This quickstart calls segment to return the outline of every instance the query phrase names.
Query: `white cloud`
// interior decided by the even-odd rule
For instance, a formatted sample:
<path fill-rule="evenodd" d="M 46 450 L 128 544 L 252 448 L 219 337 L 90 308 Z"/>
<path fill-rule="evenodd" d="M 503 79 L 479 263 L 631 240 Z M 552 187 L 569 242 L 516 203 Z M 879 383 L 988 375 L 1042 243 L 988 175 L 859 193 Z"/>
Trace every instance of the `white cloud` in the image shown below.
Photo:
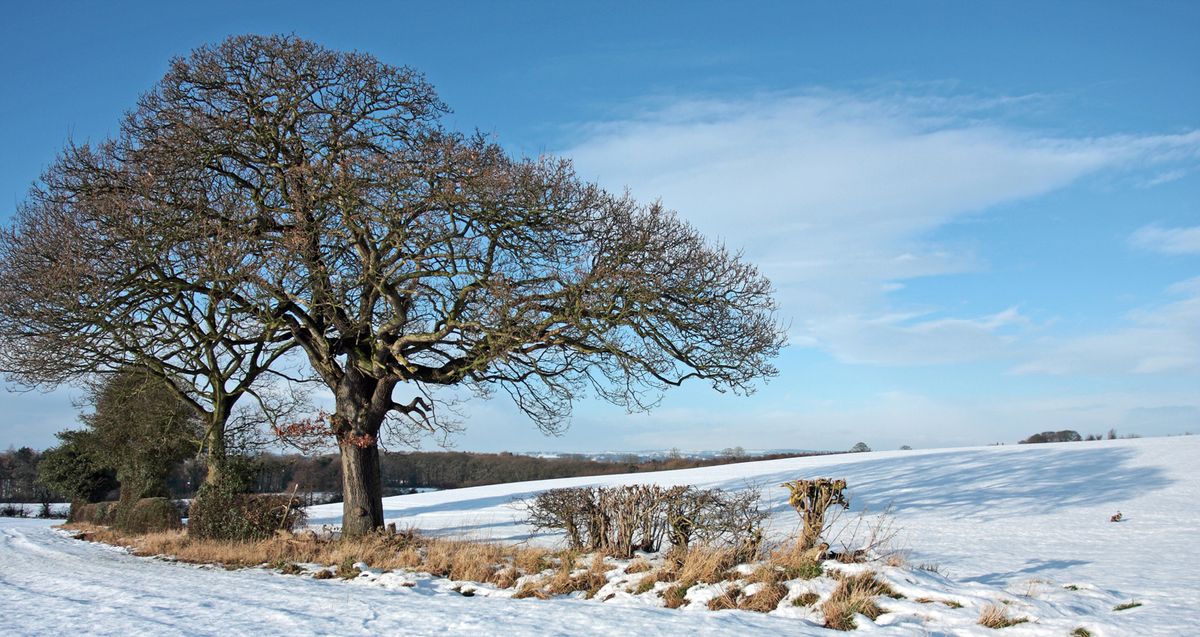
<path fill-rule="evenodd" d="M 616 428 L 625 435 L 612 436 L 612 443 L 627 449 L 661 449 L 676 446 L 692 450 L 742 446 L 749 449 L 793 448 L 804 449 L 846 449 L 861 439 L 877 450 L 895 449 L 904 444 L 923 448 L 986 444 L 993 442 L 1013 443 L 1040 431 L 1072 429 L 1084 435 L 1105 433 L 1113 427 L 1120 433 L 1158 435 L 1200 432 L 1200 399 L 1194 393 L 1152 392 L 1106 392 L 1054 397 L 1024 396 L 971 396 L 956 400 L 897 390 L 866 397 L 854 405 L 791 405 L 784 407 L 748 409 L 744 406 L 727 409 L 688 408 L 664 410 L 648 416 L 628 416 L 629 421 L 653 422 L 655 426 Z"/>
<path fill-rule="evenodd" d="M 1136 310 L 1126 317 L 1126 326 L 1081 336 L 1053 344 L 1028 362 L 1017 367 L 1015 371 L 1021 373 L 1065 374 L 1072 373 L 1101 374 L 1105 373 L 1142 374 L 1194 372 L 1200 370 L 1200 276 L 1170 286 L 1167 291 L 1182 298 L 1163 305 Z"/>
<path fill-rule="evenodd" d="M 1130 239 L 1131 244 L 1141 249 L 1172 255 L 1200 254 L 1200 226 L 1172 228 L 1166 228 L 1152 224 L 1141 228 L 1134 232 Z"/>
<path fill-rule="evenodd" d="M 1030 321 L 1014 307 L 992 315 L 975 318 L 948 318 L 926 319 L 905 315 L 890 315 L 867 319 L 851 316 L 830 319 L 814 326 L 813 330 L 835 357 L 846 362 L 888 365 L 939 364 L 966 362 L 1005 356 L 1015 337 L 1011 333 L 1030 325 Z"/>
<path fill-rule="evenodd" d="M 640 199 L 660 198 L 705 231 L 743 249 L 778 286 L 783 317 L 793 319 L 792 343 L 821 346 L 846 360 L 896 363 L 946 359 L 948 352 L 929 356 L 919 342 L 945 335 L 966 351 L 993 351 L 1004 344 L 996 326 L 970 318 L 919 324 L 889 324 L 888 292 L 905 279 L 975 270 L 984 266 L 968 249 L 931 242 L 930 231 L 985 210 L 1066 187 L 1081 178 L 1110 170 L 1161 169 L 1200 158 L 1200 130 L 1176 135 L 1069 137 L 1046 135 L 1008 125 L 995 112 L 1006 104 L 959 98 L 909 96 L 871 97 L 825 92 L 796 95 L 765 95 L 749 101 L 684 100 L 647 110 L 626 119 L 584 128 L 581 141 L 563 153 L 574 159 L 581 174 L 613 188 L 627 187 Z M 1021 299 L 997 299 L 1002 308 Z"/>

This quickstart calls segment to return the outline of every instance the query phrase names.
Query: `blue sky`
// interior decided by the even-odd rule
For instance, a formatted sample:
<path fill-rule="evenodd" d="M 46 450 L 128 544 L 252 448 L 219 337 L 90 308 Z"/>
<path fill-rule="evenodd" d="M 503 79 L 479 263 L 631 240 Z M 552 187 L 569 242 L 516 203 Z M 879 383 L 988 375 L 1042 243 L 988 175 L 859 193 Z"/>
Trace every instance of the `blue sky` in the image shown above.
<path fill-rule="evenodd" d="M 1200 431 L 1200 37 L 1200 3 L 919 2 L 769 3 L 650 2 L 378 3 L 204 3 L 13 5 L 0 26 L 0 214 L 6 217 L 67 139 L 98 139 L 115 132 L 122 112 L 164 73 L 169 58 L 232 34 L 284 32 L 421 69 L 453 110 L 448 126 L 486 131 L 515 153 L 568 155 L 584 176 L 646 200 L 658 198 L 712 236 L 740 248 L 774 280 L 792 343 L 779 360 L 780 375 L 750 398 L 717 395 L 700 385 L 675 390 L 652 413 L 632 415 L 593 401 L 580 404 L 568 433 L 546 439 L 502 401 L 467 404 L 467 429 L 454 443 L 467 450 L 625 450 L 659 448 L 847 448 L 860 439 L 877 449 L 1010 442 L 1044 429 L 1162 434 Z M 53 445 L 53 431 L 73 425 L 76 411 L 66 392 L 0 394 L 0 445 Z"/>

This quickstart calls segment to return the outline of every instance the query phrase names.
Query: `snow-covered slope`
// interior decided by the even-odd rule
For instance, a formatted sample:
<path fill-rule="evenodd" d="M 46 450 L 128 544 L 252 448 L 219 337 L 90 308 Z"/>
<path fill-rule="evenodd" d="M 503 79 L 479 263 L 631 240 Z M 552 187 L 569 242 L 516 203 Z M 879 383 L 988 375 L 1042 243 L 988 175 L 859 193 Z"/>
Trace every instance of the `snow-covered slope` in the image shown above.
<path fill-rule="evenodd" d="M 773 511 L 772 527 L 777 536 L 793 532 L 799 517 L 786 504 L 785 481 L 805 477 L 836 477 L 848 480 L 853 511 L 880 511 L 892 506 L 900 547 L 911 550 L 910 562 L 935 565 L 952 578 L 1018 590 L 1069 585 L 1100 587 L 1144 604 L 1115 618 L 1133 635 L 1200 633 L 1200 436 L 1182 437 L 834 455 L 737 464 L 676 471 L 508 484 L 395 497 L 385 500 L 385 518 L 398 524 L 480 538 L 519 540 L 531 537 L 512 501 L 544 489 L 575 485 L 632 483 L 684 484 L 731 489 L 761 488 Z M 341 504 L 318 506 L 310 513 L 313 524 L 339 523 Z M 1125 520 L 1119 524 L 1108 521 L 1119 510 Z"/>
<path fill-rule="evenodd" d="M 848 480 L 855 510 L 893 507 L 900 548 L 910 548 L 912 564 L 936 564 L 948 587 L 957 583 L 966 591 L 1003 590 L 1040 602 L 1044 620 L 1002 629 L 1005 635 L 1059 635 L 1063 626 L 1085 626 L 1094 635 L 1199 635 L 1200 615 L 1200 477 L 1193 467 L 1200 454 L 1200 438 L 1184 437 L 1009 447 L 873 453 L 757 462 L 672 472 L 503 485 L 402 496 L 386 500 L 387 519 L 441 533 L 487 539 L 553 542 L 553 537 L 531 537 L 512 501 L 540 490 L 567 485 L 648 482 L 730 488 L 760 488 L 772 506 L 774 533 L 791 533 L 797 517 L 786 507 L 781 482 L 802 477 L 843 477 Z M 458 595 L 432 581 L 393 589 L 367 582 L 318 581 L 260 570 L 228 572 L 132 557 L 118 550 L 68 539 L 39 520 L 0 520 L 0 633 L 171 634 L 365 634 L 448 635 L 503 633 L 513 635 L 623 635 L 826 634 L 825 630 L 789 617 L 736 611 L 685 611 L 571 599 L 541 601 Z M 865 626 L 857 632 L 885 635 L 990 634 L 994 631 L 973 625 L 940 625 L 933 613 L 928 621 Z M 313 524 L 337 523 L 341 505 L 327 505 L 311 510 Z M 1113 613 L 1111 600 L 1136 600 L 1141 607 Z M 1119 509 L 1125 521 L 1108 521 Z"/>

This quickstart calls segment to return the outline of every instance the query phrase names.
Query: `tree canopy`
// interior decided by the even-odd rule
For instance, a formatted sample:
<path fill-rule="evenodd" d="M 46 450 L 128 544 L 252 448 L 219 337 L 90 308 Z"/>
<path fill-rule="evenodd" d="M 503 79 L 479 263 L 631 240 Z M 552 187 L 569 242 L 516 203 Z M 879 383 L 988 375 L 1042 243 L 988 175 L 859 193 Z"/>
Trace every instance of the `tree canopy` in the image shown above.
<path fill-rule="evenodd" d="M 162 294 L 199 293 L 203 304 L 267 328 L 232 343 L 277 342 L 280 333 L 304 352 L 313 373 L 335 396 L 335 411 L 308 423 L 336 439 L 343 458 L 344 532 L 358 535 L 383 524 L 377 457 L 380 434 L 443 430 L 451 424 L 433 401 L 437 387 L 467 387 L 483 397 L 500 390 L 546 432 L 564 427 L 577 400 L 591 394 L 633 410 L 653 407 L 665 389 L 695 378 L 721 391 L 751 392 L 758 380 L 776 374 L 771 362 L 784 342 L 769 281 L 739 255 L 713 242 L 659 203 L 644 204 L 585 182 L 563 158 L 515 158 L 486 137 L 449 132 L 438 123 L 447 109 L 417 70 L 388 65 L 366 54 L 335 52 L 292 36 L 241 36 L 173 61 L 167 74 L 129 113 L 116 140 L 98 147 L 95 165 L 112 172 L 120 185 L 105 192 L 112 209 L 146 224 L 164 241 L 135 252 L 135 269 L 161 254 L 203 245 L 213 251 L 185 283 L 170 277 Z M 92 273 L 84 266 L 61 293 L 68 302 Z"/>

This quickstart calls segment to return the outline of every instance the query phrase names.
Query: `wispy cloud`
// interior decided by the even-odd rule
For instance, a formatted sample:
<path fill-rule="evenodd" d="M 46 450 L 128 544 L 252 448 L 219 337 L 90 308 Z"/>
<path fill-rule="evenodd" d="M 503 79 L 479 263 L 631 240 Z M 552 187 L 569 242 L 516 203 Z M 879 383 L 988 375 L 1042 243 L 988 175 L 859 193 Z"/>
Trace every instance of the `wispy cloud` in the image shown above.
<path fill-rule="evenodd" d="M 1052 344 L 1028 362 L 1016 367 L 1017 373 L 1066 374 L 1070 373 L 1095 374 L 1115 373 L 1122 374 L 1143 374 L 1193 372 L 1200 371 L 1200 276 L 1170 286 L 1166 292 L 1177 296 L 1172 302 L 1131 312 L 1122 327 L 1080 336 Z"/>
<path fill-rule="evenodd" d="M 1005 109 L 1020 107 L 1022 101 L 915 95 L 859 95 L 821 91 L 797 95 L 764 95 L 752 100 L 680 100 L 646 109 L 625 119 L 583 126 L 578 143 L 563 152 L 575 160 L 581 174 L 615 188 L 627 187 L 641 199 L 660 197 L 703 230 L 745 250 L 778 285 L 784 315 L 793 319 L 793 343 L 822 347 L 847 360 L 898 363 L 930 359 L 916 341 L 950 334 L 961 347 L 988 352 L 1003 343 L 995 326 L 971 317 L 930 323 L 890 324 L 889 292 L 906 279 L 968 271 L 985 267 L 969 250 L 932 241 L 930 232 L 967 217 L 1011 202 L 1043 195 L 1105 171 L 1168 170 L 1200 159 L 1200 130 L 1172 135 L 1065 137 L 1019 128 L 1003 115 Z M 1000 309 L 1021 299 L 997 300 Z"/>
<path fill-rule="evenodd" d="M 1014 307 L 992 315 L 972 318 L 928 318 L 924 316 L 890 315 L 868 318 L 850 316 L 827 320 L 813 327 L 814 332 L 836 358 L 845 362 L 887 365 L 948 364 L 1005 357 L 1015 336 L 1032 323 Z"/>
<path fill-rule="evenodd" d="M 1153 224 L 1142 227 L 1134 232 L 1130 239 L 1130 243 L 1137 248 L 1171 255 L 1200 254 L 1200 226 L 1168 228 Z"/>
<path fill-rule="evenodd" d="M 922 448 L 1017 441 L 1039 431 L 1073 429 L 1084 435 L 1105 433 L 1111 427 L 1122 433 L 1157 435 L 1197 429 L 1200 424 L 1200 399 L 1192 392 L 1102 392 L 1073 395 L 996 397 L 984 394 L 957 400 L 906 391 L 888 391 L 861 398 L 855 405 L 808 405 L 753 409 L 741 404 L 729 409 L 691 408 L 658 411 L 648 416 L 629 416 L 627 420 L 640 421 L 643 426 L 620 426 L 618 438 L 626 449 L 670 448 L 685 440 L 688 449 L 718 449 L 738 445 L 750 448 L 788 448 L 845 449 L 861 439 L 877 450 L 895 449 L 904 443 Z"/>

